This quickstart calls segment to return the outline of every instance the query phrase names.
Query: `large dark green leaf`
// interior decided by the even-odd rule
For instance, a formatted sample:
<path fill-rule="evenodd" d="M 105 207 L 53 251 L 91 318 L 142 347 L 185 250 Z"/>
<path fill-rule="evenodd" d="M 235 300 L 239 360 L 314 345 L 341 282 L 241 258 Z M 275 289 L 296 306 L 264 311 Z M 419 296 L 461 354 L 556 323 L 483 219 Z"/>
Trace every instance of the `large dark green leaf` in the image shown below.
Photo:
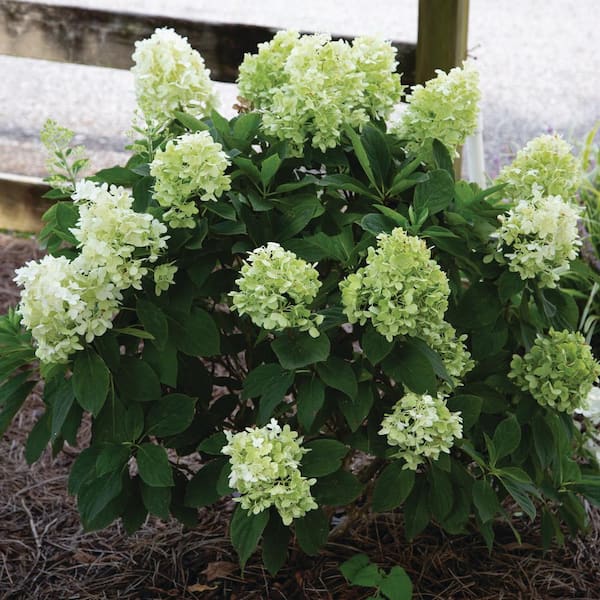
<path fill-rule="evenodd" d="M 149 402 L 159 399 L 161 395 L 161 387 L 159 379 L 156 373 L 148 363 L 142 360 L 132 357 L 126 356 L 122 357 L 120 369 L 116 378 L 116 383 L 122 397 L 126 401 Z"/>
<path fill-rule="evenodd" d="M 356 397 L 358 389 L 355 373 L 349 363 L 336 356 L 331 356 L 324 362 L 316 365 L 317 372 L 324 383 L 328 386 L 344 393 L 352 400 Z"/>
<path fill-rule="evenodd" d="M 311 488 L 314 497 L 319 505 L 344 506 L 350 504 L 361 494 L 363 487 L 359 480 L 351 473 L 343 469 L 341 469 L 336 472 L 318 479 L 316 484 Z"/>
<path fill-rule="evenodd" d="M 413 205 L 416 212 L 418 213 L 426 208 L 429 215 L 433 215 L 447 208 L 453 199 L 454 193 L 454 182 L 451 175 L 445 170 L 438 169 L 429 172 L 429 176 L 428 180 L 418 184 L 415 189 L 415 193 Z"/>
<path fill-rule="evenodd" d="M 436 375 L 429 359 L 420 349 L 413 345 L 406 345 L 395 350 L 383 361 L 382 366 L 385 373 L 390 377 L 396 381 L 401 382 L 408 388 L 414 392 L 419 394 L 428 393 L 434 393 L 437 388 L 437 382 Z"/>
<path fill-rule="evenodd" d="M 283 524 L 279 515 L 275 510 L 271 510 L 269 521 L 263 533 L 262 546 L 262 558 L 265 566 L 271 575 L 275 575 L 280 569 L 286 561 L 291 534 L 290 529 Z"/>
<path fill-rule="evenodd" d="M 370 382 L 363 382 L 358 385 L 358 392 L 356 396 L 353 400 L 344 396 L 338 397 L 338 405 L 350 428 L 353 432 L 357 430 L 368 415 L 374 403 L 374 395 Z"/>
<path fill-rule="evenodd" d="M 298 386 L 297 400 L 297 413 L 298 419 L 303 428 L 308 431 L 312 428 L 316 416 L 323 406 L 325 399 L 325 388 L 322 382 L 318 378 L 313 376 L 311 379 L 304 381 Z"/>
<path fill-rule="evenodd" d="M 55 377 L 46 382 L 44 392 L 44 400 L 51 408 L 51 438 L 55 439 L 62 433 L 63 427 L 75 400 L 72 382 L 72 378 L 68 380 L 62 377 Z"/>
<path fill-rule="evenodd" d="M 230 536 L 232 544 L 238 554 L 241 567 L 243 569 L 248 559 L 256 549 L 259 540 L 266 526 L 269 519 L 269 511 L 263 511 L 255 515 L 243 510 L 239 505 L 233 515 L 230 525 Z"/>
<path fill-rule="evenodd" d="M 327 541 L 329 530 L 329 522 L 323 510 L 319 508 L 308 512 L 304 517 L 295 520 L 295 530 L 298 543 L 304 552 L 309 555 L 314 556 L 318 554 Z"/>
<path fill-rule="evenodd" d="M 497 453 L 497 458 L 498 460 L 508 455 L 517 449 L 521 440 L 521 428 L 515 416 L 512 415 L 499 423 L 493 435 L 493 443 Z"/>
<path fill-rule="evenodd" d="M 361 345 L 364 352 L 369 361 L 374 365 L 378 364 L 380 362 L 390 353 L 394 346 L 394 341 L 390 342 L 383 336 L 378 333 L 373 327 L 369 325 L 365 329 L 361 341 Z"/>
<path fill-rule="evenodd" d="M 260 396 L 260 401 L 257 421 L 260 425 L 267 423 L 270 419 L 275 409 L 283 400 L 289 388 L 293 382 L 294 376 L 293 372 L 283 369 L 279 364 L 273 363 L 261 365 L 249 373 L 244 383 L 244 395 L 249 398 Z"/>
<path fill-rule="evenodd" d="M 341 467 L 342 461 L 348 452 L 349 448 L 344 444 L 334 439 L 316 439 L 304 444 L 305 448 L 311 450 L 303 456 L 301 469 L 304 476 L 309 477 L 321 477 L 332 473 L 336 471 Z"/>
<path fill-rule="evenodd" d="M 77 354 L 74 362 L 72 382 L 74 394 L 80 406 L 85 410 L 89 411 L 93 416 L 97 416 L 105 403 L 108 394 L 110 382 L 110 373 L 105 363 L 99 355 L 93 349 L 89 348 Z"/>
<path fill-rule="evenodd" d="M 179 320 L 172 319 L 169 323 L 169 330 L 177 348 L 182 352 L 191 356 L 211 357 L 220 353 L 220 336 L 219 331 L 212 317 L 205 311 L 199 308 L 194 308 L 189 316 L 184 317 Z"/>
<path fill-rule="evenodd" d="M 0 406 L 2 409 L 0 412 L 0 437 L 5 433 L 17 412 L 35 385 L 34 381 L 27 381 L 30 375 L 29 371 L 17 375 L 3 384 L 0 388 Z"/>
<path fill-rule="evenodd" d="M 489 482 L 484 479 L 475 481 L 472 491 L 473 495 L 473 501 L 478 512 L 480 518 L 483 523 L 489 522 L 501 508 L 496 493 Z"/>
<path fill-rule="evenodd" d="M 165 313 L 155 304 L 143 298 L 138 298 L 136 305 L 136 311 L 140 320 L 146 331 L 150 333 L 153 337 L 154 344 L 160 351 L 164 346 L 168 337 L 168 322 Z"/>
<path fill-rule="evenodd" d="M 225 458 L 219 458 L 209 462 L 198 471 L 194 475 L 187 485 L 184 502 L 186 506 L 193 507 L 201 507 L 210 505 L 217 501 L 221 496 L 217 488 L 218 482 L 224 467 L 229 461 Z"/>
<path fill-rule="evenodd" d="M 195 410 L 196 399 L 185 395 L 176 393 L 168 395 L 153 403 L 146 418 L 146 434 L 163 437 L 177 434 L 185 430 L 191 423 L 193 419 Z"/>
<path fill-rule="evenodd" d="M 396 461 L 389 464 L 381 473 L 376 482 L 373 493 L 372 502 L 372 507 L 373 511 L 378 512 L 390 511 L 399 506 L 404 502 L 412 490 L 415 479 L 415 475 L 414 471 L 402 468 L 402 462 Z"/>
<path fill-rule="evenodd" d="M 143 482 L 152 487 L 169 487 L 174 485 L 172 470 L 166 453 L 165 449 L 159 446 L 148 443 L 144 443 L 139 448 L 136 456 L 139 473 Z"/>
<path fill-rule="evenodd" d="M 325 361 L 329 355 L 330 349 L 330 345 L 329 338 L 323 334 L 316 338 L 312 338 L 306 333 L 291 332 L 289 335 L 285 334 L 280 336 L 272 342 L 272 347 L 281 365 L 284 369 L 291 370 L 299 369 L 312 364 Z"/>

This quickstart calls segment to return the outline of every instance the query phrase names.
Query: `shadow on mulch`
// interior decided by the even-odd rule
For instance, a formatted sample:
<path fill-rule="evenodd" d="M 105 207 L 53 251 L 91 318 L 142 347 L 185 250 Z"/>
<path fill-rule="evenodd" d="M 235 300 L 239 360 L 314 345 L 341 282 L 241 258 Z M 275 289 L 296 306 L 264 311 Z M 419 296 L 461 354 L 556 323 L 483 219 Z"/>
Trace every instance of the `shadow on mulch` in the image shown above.
<path fill-rule="evenodd" d="M 68 472 L 78 450 L 68 446 L 54 460 L 48 451 L 30 468 L 23 459 L 25 438 L 44 408 L 35 393 L 0 442 L 0 600 L 26 599 L 53 600 L 73 599 L 88 600 L 116 599 L 139 600 L 179 599 L 276 600 L 308 599 L 361 600 L 369 595 L 367 588 L 349 588 L 338 570 L 341 562 L 360 551 L 385 568 L 398 564 L 404 567 L 415 584 L 415 597 L 424 600 L 493 600 L 513 599 L 534 600 L 559 599 L 600 600 L 600 513 L 590 512 L 593 528 L 587 537 L 568 540 L 564 547 L 545 553 L 538 550 L 540 543 L 539 523 L 517 522 L 524 544 L 516 544 L 510 530 L 499 523 L 493 555 L 489 555 L 481 538 L 475 535 L 450 537 L 432 527 L 411 544 L 404 539 L 401 513 L 378 515 L 370 523 L 360 525 L 344 539 L 328 545 L 320 557 L 306 557 L 292 548 L 287 566 L 274 578 L 262 568 L 257 556 L 249 562 L 243 575 L 237 566 L 235 553 L 227 540 L 227 525 L 234 503 L 225 500 L 215 508 L 200 510 L 198 527 L 188 531 L 175 521 L 164 523 L 151 517 L 139 532 L 129 538 L 118 524 L 96 533 L 82 532 L 73 498 L 66 494 Z M 17 294 L 11 281 L 13 268 L 40 254 L 33 241 L 0 235 L 0 309 L 15 304 Z M 88 434 L 83 426 L 82 439 Z"/>

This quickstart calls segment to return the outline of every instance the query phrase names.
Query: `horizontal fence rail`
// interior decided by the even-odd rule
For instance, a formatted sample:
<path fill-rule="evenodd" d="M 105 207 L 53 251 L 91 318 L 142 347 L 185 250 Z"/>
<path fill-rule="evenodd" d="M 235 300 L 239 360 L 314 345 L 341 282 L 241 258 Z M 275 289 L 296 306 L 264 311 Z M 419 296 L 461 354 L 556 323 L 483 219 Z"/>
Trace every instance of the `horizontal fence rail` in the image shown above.
<path fill-rule="evenodd" d="M 129 69 L 132 65 L 131 55 L 136 41 L 148 37 L 158 27 L 171 27 L 186 38 L 202 55 L 214 81 L 234 82 L 245 53 L 255 52 L 259 43 L 270 40 L 276 32 L 276 28 L 243 24 L 198 22 L 185 19 L 35 2 L 0 0 L 0 54 L 12 56 L 122 69 Z M 418 63 L 420 79 L 436 65 L 447 70 L 466 52 L 466 35 L 468 0 L 419 0 L 419 44 L 393 41 L 404 84 L 415 84 Z M 39 179 L 0 172 L 0 229 L 35 232 L 41 228 L 40 217 L 51 203 L 41 197 L 49 188 Z M 333 35 L 334 39 L 352 39 L 345 36 Z"/>

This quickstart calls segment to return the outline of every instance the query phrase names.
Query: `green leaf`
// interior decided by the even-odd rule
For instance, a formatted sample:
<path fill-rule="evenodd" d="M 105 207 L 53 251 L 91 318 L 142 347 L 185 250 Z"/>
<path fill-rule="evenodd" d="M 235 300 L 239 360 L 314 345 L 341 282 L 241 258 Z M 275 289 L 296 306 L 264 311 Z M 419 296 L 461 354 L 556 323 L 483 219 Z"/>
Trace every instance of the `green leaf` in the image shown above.
<path fill-rule="evenodd" d="M 454 498 L 453 488 L 449 477 L 447 473 L 437 468 L 434 468 L 429 471 L 428 477 L 430 485 L 429 498 L 429 506 L 432 514 L 440 523 L 448 516 L 452 509 Z"/>
<path fill-rule="evenodd" d="M 2 407 L 0 414 L 0 437 L 4 434 L 10 425 L 17 412 L 35 385 L 35 381 L 26 381 L 30 375 L 29 371 L 17 375 L 3 384 L 0 388 L 0 407 Z"/>
<path fill-rule="evenodd" d="M 530 518 L 533 521 L 536 515 L 536 509 L 527 492 L 530 490 L 531 486 L 517 481 L 508 477 L 501 477 L 500 480 L 508 493 Z"/>
<path fill-rule="evenodd" d="M 407 469 L 403 469 L 401 461 L 394 461 L 388 465 L 381 473 L 376 482 L 373 493 L 372 502 L 372 510 L 375 512 L 384 512 L 392 510 L 401 505 L 406 499 L 411 492 L 414 485 L 415 477 L 415 472 Z"/>
<path fill-rule="evenodd" d="M 233 127 L 233 133 L 236 138 L 249 142 L 253 140 L 257 133 L 260 127 L 261 115 L 256 112 L 248 112 L 250 113 L 241 114 L 235 119 Z"/>
<path fill-rule="evenodd" d="M 376 565 L 371 563 L 369 558 L 364 554 L 359 554 L 354 556 L 340 565 L 340 570 L 348 582 L 352 585 L 364 587 L 379 587 L 382 580 L 382 573 Z"/>
<path fill-rule="evenodd" d="M 521 428 L 515 416 L 512 415 L 499 423 L 494 433 L 493 438 L 494 446 L 497 452 L 497 460 L 498 460 L 510 454 L 516 450 L 520 443 L 521 437 Z"/>
<path fill-rule="evenodd" d="M 218 431 L 210 436 L 204 440 L 198 445 L 197 450 L 203 452 L 207 454 L 220 456 L 222 448 L 227 444 L 227 439 L 223 431 Z"/>
<path fill-rule="evenodd" d="M 394 380 L 401 382 L 412 391 L 418 394 L 431 393 L 435 393 L 437 386 L 437 379 L 429 358 L 423 354 L 419 348 L 413 345 L 403 344 L 403 346 L 395 350 L 383 361 L 382 366 L 385 373 Z"/>
<path fill-rule="evenodd" d="M 117 185 L 127 187 L 132 187 L 140 178 L 140 176 L 131 170 L 120 166 L 116 166 L 104 169 L 103 169 L 95 173 L 90 179 L 94 181 Z"/>
<path fill-rule="evenodd" d="M 158 400 L 161 395 L 161 387 L 159 379 L 156 373 L 148 363 L 142 360 L 129 356 L 123 356 L 121 362 L 121 366 L 116 378 L 116 383 L 122 398 L 127 401 L 144 402 L 148 402 Z"/>
<path fill-rule="evenodd" d="M 93 522 L 108 505 L 114 499 L 120 494 L 123 486 L 123 476 L 118 470 L 84 481 L 78 491 L 78 508 L 83 522 L 88 523 Z"/>
<path fill-rule="evenodd" d="M 520 274 L 507 270 L 498 278 L 499 295 L 501 302 L 506 303 L 514 296 L 520 293 L 525 288 L 525 281 L 518 275 Z"/>
<path fill-rule="evenodd" d="M 100 453 L 100 448 L 92 446 L 83 450 L 75 460 L 71 469 L 68 482 L 68 493 L 72 495 L 76 495 L 84 482 L 91 478 L 95 478 L 95 467 L 97 459 Z"/>
<path fill-rule="evenodd" d="M 352 192 L 369 198 L 376 199 L 377 197 L 370 191 L 368 187 L 358 180 L 348 175 L 340 174 L 330 174 L 323 177 L 318 181 L 318 185 L 329 187 L 335 189 L 340 189 Z"/>
<path fill-rule="evenodd" d="M 301 470 L 304 476 L 309 477 L 320 477 L 331 474 L 336 471 L 341 467 L 343 458 L 345 457 L 349 449 L 345 444 L 333 439 L 316 439 L 304 444 L 305 448 L 311 450 L 302 457 Z"/>
<path fill-rule="evenodd" d="M 101 450 L 97 458 L 95 465 L 95 472 L 97 476 L 99 476 L 116 471 L 122 472 L 121 471 L 128 461 L 130 457 L 130 447 L 119 444 L 106 444 Z"/>
<path fill-rule="evenodd" d="M 421 479 L 416 481 L 411 493 L 405 502 L 404 509 L 404 514 L 405 532 L 409 541 L 412 541 L 417 535 L 423 531 L 430 521 L 430 516 L 428 498 L 428 491 L 426 482 Z"/>
<path fill-rule="evenodd" d="M 311 556 L 316 556 L 327 541 L 329 530 L 329 522 L 323 510 L 319 508 L 308 512 L 304 517 L 295 520 L 295 527 L 296 537 L 299 545 L 304 552 Z"/>
<path fill-rule="evenodd" d="M 208 125 L 192 116 L 186 113 L 179 111 L 175 111 L 173 114 L 177 119 L 184 127 L 192 132 L 205 131 L 209 129 Z"/>
<path fill-rule="evenodd" d="M 144 443 L 139 448 L 136 456 L 139 473 L 143 482 L 152 487 L 169 487 L 174 485 L 172 470 L 166 453 L 165 449 L 159 446 L 148 443 Z"/>
<path fill-rule="evenodd" d="M 541 467 L 544 469 L 550 465 L 557 450 L 555 443 L 553 432 L 544 419 L 542 414 L 538 414 L 533 419 L 531 424 L 533 435 L 534 447 Z"/>
<path fill-rule="evenodd" d="M 61 433 L 75 399 L 72 383 L 73 379 L 68 380 L 62 377 L 57 377 L 47 381 L 44 390 L 44 400 L 51 408 L 51 439 L 56 439 Z"/>
<path fill-rule="evenodd" d="M 163 349 L 168 337 L 168 325 L 167 318 L 163 311 L 155 304 L 143 298 L 138 298 L 136 305 L 136 311 L 141 322 L 146 330 L 153 336 L 154 344 L 159 350 Z"/>
<path fill-rule="evenodd" d="M 378 187 L 382 190 L 387 183 L 392 165 L 392 157 L 385 135 L 380 129 L 369 124 L 363 127 L 360 138 L 366 153 L 373 175 Z"/>
<path fill-rule="evenodd" d="M 275 510 L 271 510 L 269 521 L 263 533 L 262 546 L 262 555 L 263 563 L 271 575 L 274 577 L 284 564 L 287 558 L 289 541 L 290 541 L 291 533 L 289 527 L 285 526 L 278 514 Z"/>
<path fill-rule="evenodd" d="M 192 422 L 195 412 L 196 398 L 192 398 L 183 394 L 176 393 L 168 395 L 153 403 L 146 418 L 146 431 L 147 435 L 153 435 L 159 437 L 164 437 L 177 434 L 185 430 Z"/>
<path fill-rule="evenodd" d="M 25 451 L 25 457 L 28 464 L 30 465 L 38 460 L 50 440 L 51 435 L 50 424 L 51 411 L 46 411 L 36 423 L 28 436 Z"/>
<path fill-rule="evenodd" d="M 199 308 L 194 308 L 191 313 L 180 320 L 171 320 L 169 324 L 169 329 L 172 337 L 178 350 L 191 356 L 209 357 L 214 356 L 220 353 L 220 336 L 219 331 L 212 317 L 205 311 Z"/>
<path fill-rule="evenodd" d="M 341 358 L 336 356 L 330 356 L 327 361 L 316 365 L 316 369 L 322 381 L 328 386 L 344 393 L 353 401 L 356 396 L 358 391 L 358 387 L 355 374 L 350 364 L 345 361 Z"/>
<path fill-rule="evenodd" d="M 371 363 L 371 364 L 376 365 L 384 359 L 390 353 L 394 346 L 394 342 L 389 342 L 385 337 L 381 335 L 370 325 L 366 326 L 361 339 L 361 346 L 366 356 Z"/>
<path fill-rule="evenodd" d="M 454 179 L 454 164 L 447 147 L 442 142 L 437 139 L 432 139 L 432 147 L 434 162 L 436 167 L 445 171 Z"/>
<path fill-rule="evenodd" d="M 282 163 L 281 158 L 277 154 L 273 154 L 262 162 L 261 167 L 260 176 L 262 184 L 265 188 L 269 185 L 279 169 Z"/>
<path fill-rule="evenodd" d="M 483 523 L 490 521 L 501 508 L 496 493 L 489 482 L 484 479 L 475 481 L 472 489 L 473 501 L 478 512 L 480 518 Z"/>
<path fill-rule="evenodd" d="M 243 510 L 239 505 L 233 515 L 230 525 L 230 538 L 233 546 L 238 554 L 241 567 L 243 570 L 248 559 L 256 549 L 259 540 L 266 526 L 269 519 L 269 512 L 265 510 L 255 515 Z"/>
<path fill-rule="evenodd" d="M 306 333 L 290 332 L 290 335 L 284 334 L 274 340 L 271 345 L 281 365 L 284 369 L 291 370 L 299 369 L 312 364 L 325 361 L 328 357 L 330 352 L 330 342 L 328 337 L 323 334 L 316 338 L 312 338 Z"/>
<path fill-rule="evenodd" d="M 100 356 L 93 349 L 89 348 L 77 354 L 74 362 L 72 382 L 74 394 L 80 406 L 94 416 L 98 415 L 104 404 L 108 394 L 110 382 L 110 373 L 106 365 Z"/>
<path fill-rule="evenodd" d="M 419 214 L 422 210 L 427 209 L 429 216 L 433 215 L 446 209 L 452 201 L 454 194 L 454 182 L 450 174 L 444 170 L 438 169 L 429 172 L 429 176 L 428 180 L 418 184 L 415 189 L 413 204 L 415 211 Z"/>
<path fill-rule="evenodd" d="M 388 217 L 382 214 L 370 213 L 363 217 L 360 222 L 360 227 L 366 231 L 376 236 L 382 233 L 391 233 L 396 228 L 396 224 Z"/>
<path fill-rule="evenodd" d="M 120 335 L 126 335 L 146 340 L 154 340 L 154 336 L 149 332 L 141 328 L 131 326 L 133 327 L 126 327 L 114 329 L 113 332 Z"/>
<path fill-rule="evenodd" d="M 482 403 L 482 399 L 477 396 L 468 394 L 459 394 L 448 399 L 447 404 L 449 410 L 453 412 L 460 412 L 463 420 L 463 431 L 467 431 L 477 423 L 481 412 Z"/>
<path fill-rule="evenodd" d="M 357 430 L 368 415 L 374 403 L 374 396 L 373 391 L 369 382 L 363 382 L 358 385 L 358 392 L 354 400 L 344 396 L 338 397 L 338 405 L 350 428 L 353 432 Z"/>
<path fill-rule="evenodd" d="M 299 385 L 296 399 L 297 407 L 297 414 L 298 420 L 303 428 L 307 431 L 311 429 L 317 414 L 323 406 L 325 399 L 325 388 L 322 382 L 317 378 L 313 376 L 312 378 L 304 381 Z"/>
<path fill-rule="evenodd" d="M 343 469 L 341 469 L 336 472 L 318 479 L 316 484 L 312 488 L 312 492 L 315 499 L 319 505 L 342 506 L 348 505 L 352 502 L 362 493 L 363 487 L 359 480 L 351 473 Z"/>
<path fill-rule="evenodd" d="M 359 136 L 350 126 L 345 127 L 345 131 L 352 144 L 355 154 L 360 164 L 372 185 L 377 187 L 377 183 L 367 154 L 364 146 Z"/>
<path fill-rule="evenodd" d="M 196 508 L 210 505 L 217 501 L 221 496 L 217 489 L 217 484 L 224 467 L 228 462 L 228 458 L 218 458 L 207 463 L 192 477 L 187 486 L 184 503 L 187 506 Z"/>
<path fill-rule="evenodd" d="M 257 420 L 259 424 L 264 424 L 269 421 L 275 409 L 283 400 L 289 388 L 293 382 L 294 376 L 293 372 L 284 370 L 279 364 L 273 363 L 261 365 L 249 373 L 244 383 L 244 393 L 245 397 L 250 398 L 260 396 L 259 410 Z"/>
<path fill-rule="evenodd" d="M 470 331 L 484 328 L 496 322 L 502 311 L 502 306 L 499 300 L 496 288 L 484 282 L 480 282 L 474 284 L 469 287 L 460 300 L 456 309 L 452 310 L 452 321 L 458 328 Z"/>
<path fill-rule="evenodd" d="M 125 507 L 121 514 L 124 529 L 128 535 L 131 535 L 140 529 L 146 520 L 148 513 L 144 505 L 140 489 L 139 478 L 135 478 L 131 483 L 131 491 L 127 495 Z"/>
<path fill-rule="evenodd" d="M 379 588 L 380 592 L 390 600 L 411 600 L 413 592 L 413 585 L 409 577 L 403 568 L 399 566 L 393 566 L 388 574 L 384 576 Z"/>

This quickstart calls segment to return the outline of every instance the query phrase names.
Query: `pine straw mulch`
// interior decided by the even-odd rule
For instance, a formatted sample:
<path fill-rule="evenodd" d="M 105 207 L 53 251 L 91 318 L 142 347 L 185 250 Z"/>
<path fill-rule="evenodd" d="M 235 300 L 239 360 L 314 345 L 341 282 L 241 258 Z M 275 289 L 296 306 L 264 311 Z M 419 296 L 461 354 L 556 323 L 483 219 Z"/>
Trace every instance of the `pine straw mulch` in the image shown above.
<path fill-rule="evenodd" d="M 142 600 L 175 599 L 283 600 L 300 599 L 360 600 L 369 595 L 367 588 L 349 588 L 339 572 L 339 564 L 360 550 L 386 569 L 395 564 L 403 565 L 415 583 L 415 598 L 434 600 L 474 599 L 479 600 L 544 600 L 552 598 L 587 600 L 600 600 L 600 513 L 591 511 L 593 527 L 587 537 L 571 539 L 563 546 L 545 554 L 538 550 L 540 542 L 539 523 L 517 522 L 524 544 L 517 546 L 508 527 L 498 524 L 495 550 L 490 557 L 480 537 L 472 535 L 450 537 L 431 527 L 412 544 L 404 540 L 401 514 L 378 515 L 370 524 L 357 527 L 347 538 L 328 545 L 318 558 L 305 557 L 291 548 L 289 564 L 274 579 L 265 572 L 256 556 L 248 563 L 243 577 L 236 563 L 236 556 L 227 539 L 227 523 L 233 507 L 231 501 L 223 501 L 217 508 L 200 510 L 198 527 L 186 531 L 177 523 L 149 519 L 139 532 L 129 538 L 118 524 L 97 533 L 82 532 L 73 499 L 66 494 L 68 471 L 78 451 L 68 446 L 54 460 L 48 451 L 30 468 L 23 459 L 25 438 L 43 409 L 40 399 L 34 394 L 0 442 L 0 600 L 27 599 L 52 600 L 75 599 L 88 600 L 115 599 Z M 0 235 L 0 310 L 14 303 L 17 296 L 11 281 L 12 268 L 40 254 L 33 241 Z M 83 426 L 82 438 L 89 434 Z"/>

